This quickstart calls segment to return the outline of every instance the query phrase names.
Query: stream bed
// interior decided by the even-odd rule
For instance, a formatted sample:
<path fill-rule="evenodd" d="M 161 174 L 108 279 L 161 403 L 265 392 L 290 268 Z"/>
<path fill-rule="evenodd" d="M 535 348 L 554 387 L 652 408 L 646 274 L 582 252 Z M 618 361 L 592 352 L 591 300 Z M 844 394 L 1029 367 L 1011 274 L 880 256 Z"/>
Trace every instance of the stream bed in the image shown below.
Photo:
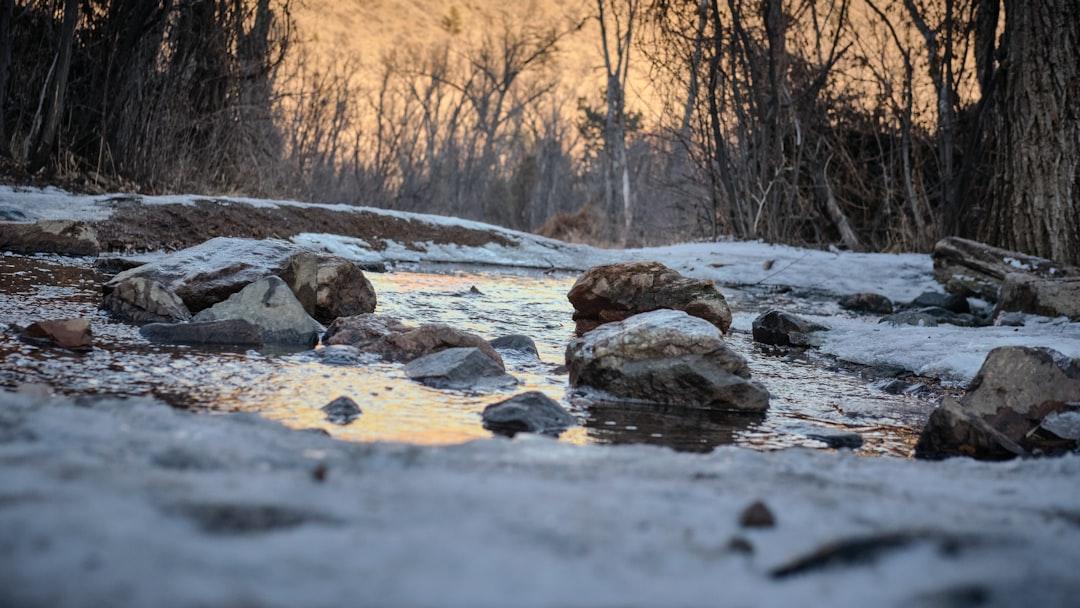
<path fill-rule="evenodd" d="M 490 338 L 522 333 L 535 339 L 541 359 L 502 352 L 509 372 L 521 382 L 515 389 L 481 395 L 431 389 L 406 379 L 399 364 L 327 357 L 324 350 L 297 352 L 211 350 L 151 344 L 140 336 L 136 327 L 116 322 L 99 309 L 101 283 L 108 278 L 93 268 L 94 259 L 4 254 L 0 263 L 0 387 L 42 383 L 67 394 L 153 395 L 177 407 L 217 412 L 252 412 L 295 428 L 325 430 L 336 438 L 353 441 L 390 441 L 420 444 L 452 444 L 492 435 L 480 425 L 483 407 L 524 390 L 538 390 L 562 402 L 582 423 L 560 435 L 561 442 L 609 444 L 646 443 L 699 452 L 730 444 L 769 450 L 798 446 L 826 449 L 825 444 L 808 436 L 821 427 L 859 432 L 865 442 L 857 453 L 908 456 L 940 389 L 931 386 L 918 396 L 889 394 L 878 388 L 889 373 L 848 365 L 814 352 L 789 352 L 756 345 L 746 331 L 733 331 L 726 340 L 749 360 L 753 376 L 773 394 L 766 415 L 748 415 L 594 402 L 569 389 L 566 374 L 558 368 L 573 330 L 572 309 L 565 296 L 576 277 L 566 274 L 448 267 L 403 269 L 368 275 L 378 294 L 378 312 L 412 323 L 442 322 Z M 22 326 L 43 318 L 91 318 L 96 348 L 85 354 L 34 346 L 19 341 L 10 325 Z M 721 289 L 738 315 L 754 315 L 772 307 L 812 314 L 840 314 L 829 298 L 771 288 L 726 288 Z M 326 423 L 319 407 L 344 394 L 359 403 L 364 415 L 346 427 Z"/>

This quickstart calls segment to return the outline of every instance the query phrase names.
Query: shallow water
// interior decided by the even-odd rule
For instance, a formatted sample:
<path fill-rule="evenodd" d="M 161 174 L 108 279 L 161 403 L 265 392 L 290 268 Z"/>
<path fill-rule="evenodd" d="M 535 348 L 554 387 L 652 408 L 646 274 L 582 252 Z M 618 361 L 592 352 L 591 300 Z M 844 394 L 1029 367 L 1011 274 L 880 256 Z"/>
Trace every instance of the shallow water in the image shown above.
<path fill-rule="evenodd" d="M 479 423 L 483 407 L 522 390 L 538 390 L 562 401 L 583 424 L 564 433 L 559 439 L 575 443 L 648 443 L 701 452 L 726 443 L 765 449 L 825 446 L 803 434 L 809 427 L 822 426 L 859 431 L 866 442 L 860 453 L 907 455 L 932 404 L 927 400 L 886 394 L 873 388 L 866 375 L 817 354 L 774 353 L 753 343 L 745 332 L 729 335 L 730 345 L 749 359 L 754 378 L 765 385 L 773 396 L 768 414 L 757 416 L 596 403 L 567 390 L 567 377 L 556 369 L 563 361 L 563 351 L 572 334 L 571 308 L 565 297 L 574 277 L 554 274 L 500 274 L 463 270 L 448 272 L 397 272 L 369 275 L 380 299 L 378 311 L 412 323 L 441 322 L 491 338 L 512 333 L 529 334 L 537 343 L 541 361 L 504 352 L 508 370 L 521 381 L 517 388 L 486 395 L 434 390 L 407 380 L 398 364 L 327 357 L 327 350 L 299 353 L 213 351 L 148 344 L 132 326 L 114 322 L 98 309 L 102 277 L 87 259 L 0 255 L 0 325 L 23 325 L 42 318 L 91 317 L 97 348 L 84 355 L 20 343 L 11 329 L 0 335 L 0 385 L 41 382 L 70 393 L 137 395 L 153 394 L 178 406 L 216 411 L 251 411 L 298 428 L 323 428 L 339 439 L 444 444 L 491 436 Z M 776 305 L 789 310 L 819 313 L 830 305 L 812 295 L 725 289 L 736 312 L 755 312 Z M 355 398 L 365 413 L 349 426 L 340 427 L 325 422 L 319 407 L 342 394 Z"/>

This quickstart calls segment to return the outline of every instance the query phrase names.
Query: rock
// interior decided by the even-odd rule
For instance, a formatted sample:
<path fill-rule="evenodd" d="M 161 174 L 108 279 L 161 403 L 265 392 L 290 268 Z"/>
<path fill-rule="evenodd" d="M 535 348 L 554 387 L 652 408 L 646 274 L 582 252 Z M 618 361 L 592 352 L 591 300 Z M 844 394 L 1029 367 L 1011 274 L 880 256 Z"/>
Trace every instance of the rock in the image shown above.
<path fill-rule="evenodd" d="M 65 319 L 63 320 L 44 320 L 33 323 L 21 331 L 20 337 L 24 340 L 36 344 L 48 346 L 57 346 L 75 351 L 87 351 L 92 349 L 93 338 L 89 319 Z"/>
<path fill-rule="evenodd" d="M 825 443 L 828 447 L 836 449 L 856 449 L 862 446 L 864 442 L 863 438 L 859 433 L 823 427 L 815 427 L 804 430 L 803 433 L 806 437 Z"/>
<path fill-rule="evenodd" d="M 911 383 L 896 379 L 882 381 L 874 385 L 875 388 L 885 393 L 893 395 L 922 395 L 928 393 L 930 389 L 926 385 L 919 383 Z"/>
<path fill-rule="evenodd" d="M 903 311 L 880 318 L 880 322 L 895 325 L 907 325 L 933 327 L 943 323 L 965 327 L 978 327 L 987 325 L 987 322 L 970 314 L 957 314 L 942 308 L 933 307 L 921 308 L 923 309 Z"/>
<path fill-rule="evenodd" d="M 134 323 L 171 323 L 191 320 L 191 314 L 180 298 L 159 282 L 140 277 L 133 277 L 117 283 L 103 300 L 102 307 L 121 320 Z"/>
<path fill-rule="evenodd" d="M 140 328 L 140 333 L 150 341 L 162 343 L 217 346 L 263 346 L 262 333 L 260 328 L 245 320 L 235 319 L 217 321 L 180 323 L 151 323 Z"/>
<path fill-rule="evenodd" d="M 576 424 L 576 419 L 570 414 L 556 401 L 538 391 L 530 391 L 486 407 L 483 411 L 482 418 L 484 427 L 494 431 L 511 435 L 520 432 L 555 434 Z"/>
<path fill-rule="evenodd" d="M 505 373 L 501 362 L 493 359 L 481 349 L 475 347 L 449 348 L 414 359 L 404 367 L 407 377 L 434 388 L 464 390 L 487 390 L 515 385 L 518 381 Z"/>
<path fill-rule="evenodd" d="M 981 459 L 1000 459 L 1028 453 L 1056 451 L 1056 442 L 1047 443 L 1035 431 L 1050 413 L 1080 410 L 1076 404 L 1080 399 L 1080 363 L 1048 348 L 1018 347 L 999 347 L 990 352 L 972 383 L 969 392 L 958 402 L 948 398 L 933 412 L 916 445 L 916 457 L 937 458 L 958 455 L 966 455 Z"/>
<path fill-rule="evenodd" d="M 197 322 L 237 319 L 248 321 L 260 329 L 262 341 L 266 344 L 292 345 L 311 347 L 317 343 L 323 328 L 319 323 L 309 316 L 283 280 L 275 276 L 270 276 L 252 283 L 223 302 L 201 312 L 193 318 Z"/>
<path fill-rule="evenodd" d="M 623 321 L 605 324 L 568 344 L 566 356 L 571 385 L 594 387 L 622 399 L 712 410 L 729 410 L 759 412 L 767 409 L 769 396 L 764 388 L 750 380 L 750 372 L 745 360 L 725 344 L 718 328 L 705 320 L 674 310 L 659 310 L 630 317 Z"/>
<path fill-rule="evenodd" d="M 999 312 L 994 318 L 993 324 L 996 326 L 1019 327 L 1025 326 L 1028 315 L 1017 312 Z"/>
<path fill-rule="evenodd" d="M 320 409 L 324 412 L 328 422 L 339 425 L 348 425 L 361 415 L 362 411 L 355 401 L 346 396 L 342 396 L 335 399 Z"/>
<path fill-rule="evenodd" d="M 357 347 L 360 351 L 377 354 L 390 361 L 407 362 L 449 348 L 478 348 L 504 369 L 502 358 L 490 344 L 479 336 L 441 324 L 426 324 L 416 328 L 403 324 L 395 318 L 372 314 L 338 318 L 330 327 L 324 339 L 327 345 L 347 345 Z"/>
<path fill-rule="evenodd" d="M 1004 279 L 995 313 L 1019 312 L 1052 317 L 1064 316 L 1073 321 L 1080 321 L 1080 277 L 1065 279 L 1047 279 L 1019 273 L 1008 273 Z"/>
<path fill-rule="evenodd" d="M 750 527 L 763 528 L 774 527 L 776 523 L 775 518 L 771 511 L 765 503 L 761 501 L 756 501 L 743 510 L 739 518 L 740 525 L 744 527 Z"/>
<path fill-rule="evenodd" d="M 752 324 L 752 332 L 754 341 L 766 344 L 780 346 L 816 346 L 816 341 L 809 334 L 829 329 L 824 326 L 788 313 L 776 310 L 771 310 L 757 317 Z"/>
<path fill-rule="evenodd" d="M 364 275 L 361 266 L 343 258 L 315 253 L 287 241 L 272 239 L 259 240 L 218 237 L 196 246 L 171 253 L 155 261 L 120 273 L 105 284 L 104 289 L 107 294 L 123 281 L 133 278 L 142 278 L 157 281 L 176 294 L 192 312 L 199 312 L 222 301 L 255 281 L 270 276 L 281 277 L 309 315 L 328 322 L 339 316 L 373 312 L 377 303 L 374 289 Z"/>
<path fill-rule="evenodd" d="M 1080 402 L 1076 402 L 1071 406 L 1078 409 L 1067 411 L 1053 412 L 1047 415 L 1040 423 L 1040 427 L 1060 438 L 1075 441 L 1080 441 L 1080 406 Z"/>
<path fill-rule="evenodd" d="M 620 321 L 637 314 L 662 309 L 680 310 L 710 322 L 726 333 L 731 325 L 731 314 L 725 299 L 711 282 L 687 278 L 658 262 L 633 262 L 594 267 L 581 276 L 575 283 L 567 295 L 575 310 L 576 331 L 579 336 L 605 323 Z"/>
<path fill-rule="evenodd" d="M 535 342 L 528 336 L 517 334 L 512 335 L 502 336 L 489 341 L 490 345 L 497 350 L 501 350 L 516 351 L 526 353 L 538 358 L 539 356 Z"/>
<path fill-rule="evenodd" d="M 934 292 L 925 292 L 913 300 L 910 305 L 913 308 L 921 308 L 934 307 L 944 309 L 954 313 L 967 313 L 972 312 L 966 297 L 950 294 L 945 294 Z"/>
<path fill-rule="evenodd" d="M 879 314 L 889 314 L 893 312 L 893 306 L 891 301 L 884 296 L 876 293 L 866 292 L 847 295 L 841 298 L 838 303 L 842 308 L 856 312 Z"/>
<path fill-rule="evenodd" d="M 98 254 L 101 250 L 97 229 L 90 223 L 68 220 L 40 220 L 33 224 L 21 223 L 0 223 L 0 250 L 29 254 L 36 253 L 55 253 L 65 255 L 89 256 Z"/>
<path fill-rule="evenodd" d="M 976 296 L 991 302 L 997 302 L 999 290 L 1009 273 L 1023 273 L 1031 276 L 1051 279 L 1069 277 L 1080 277 L 1080 268 L 1061 265 L 1047 259 L 1007 250 L 962 238 L 950 237 L 940 241 L 935 245 L 933 253 L 934 275 L 938 282 L 942 284 L 947 292 L 966 297 Z"/>

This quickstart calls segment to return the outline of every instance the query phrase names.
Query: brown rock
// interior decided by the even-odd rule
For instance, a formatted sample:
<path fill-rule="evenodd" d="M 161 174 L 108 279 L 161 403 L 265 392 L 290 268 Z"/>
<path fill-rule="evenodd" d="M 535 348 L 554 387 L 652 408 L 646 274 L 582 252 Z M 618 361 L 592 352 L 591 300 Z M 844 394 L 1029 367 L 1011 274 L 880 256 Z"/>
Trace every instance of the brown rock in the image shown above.
<path fill-rule="evenodd" d="M 765 503 L 761 501 L 756 501 L 744 509 L 740 515 L 739 522 L 741 526 L 746 527 L 766 528 L 770 527 L 774 527 L 776 523 L 774 515 Z"/>
<path fill-rule="evenodd" d="M 505 369 L 502 358 L 494 348 L 480 336 L 441 324 L 426 324 L 416 328 L 408 326 L 393 318 L 374 314 L 363 314 L 350 317 L 339 317 L 330 327 L 324 337 L 324 343 L 328 345 L 346 345 L 355 347 L 363 352 L 375 353 L 390 361 L 406 362 L 450 348 L 476 347 Z"/>
<path fill-rule="evenodd" d="M 89 319 L 69 319 L 65 320 L 44 320 L 33 323 L 22 331 L 21 338 L 38 344 L 53 345 L 77 351 L 84 351 L 92 349 L 92 333 Z"/>
<path fill-rule="evenodd" d="M 322 257 L 317 264 L 317 283 L 315 306 L 313 316 L 321 322 L 328 323 L 337 318 L 374 312 L 377 305 L 376 293 L 360 266 L 348 260 L 332 257 Z"/>
<path fill-rule="evenodd" d="M 893 304 L 888 298 L 880 294 L 869 292 L 864 292 L 844 296 L 838 302 L 841 307 L 845 309 L 857 312 L 880 314 L 889 314 L 893 312 Z"/>
<path fill-rule="evenodd" d="M 688 278 L 658 262 L 633 262 L 594 267 L 581 276 L 568 293 L 568 298 L 575 309 L 576 333 L 581 335 L 605 323 L 620 321 L 636 314 L 662 309 L 680 310 L 708 321 L 726 333 L 730 327 L 731 314 L 725 299 L 711 282 Z"/>
<path fill-rule="evenodd" d="M 1021 312 L 1052 317 L 1065 316 L 1074 321 L 1080 321 L 1080 277 L 1060 279 L 1047 279 L 1021 273 L 1010 273 L 1005 275 L 995 313 L 1006 312 Z"/>
<path fill-rule="evenodd" d="M 42 220 L 32 224 L 22 223 L 0 223 L 0 249 L 20 253 L 56 253 L 64 255 L 95 255 L 102 249 L 96 228 L 90 223 L 68 220 Z"/>

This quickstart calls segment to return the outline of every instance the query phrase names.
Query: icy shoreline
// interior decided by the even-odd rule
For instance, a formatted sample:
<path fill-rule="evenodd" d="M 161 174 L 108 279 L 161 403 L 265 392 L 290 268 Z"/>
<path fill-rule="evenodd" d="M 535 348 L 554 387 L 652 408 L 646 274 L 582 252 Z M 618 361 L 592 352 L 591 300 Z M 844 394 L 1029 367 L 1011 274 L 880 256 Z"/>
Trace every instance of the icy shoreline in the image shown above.
<path fill-rule="evenodd" d="M 579 447 L 539 439 L 479 441 L 448 448 L 339 442 L 248 416 L 204 416 L 175 411 L 154 402 L 121 401 L 89 403 L 2 393 L 0 397 L 0 457 L 4 464 L 0 496 L 0 604 L 28 606 L 356 605 L 481 606 L 667 605 L 924 605 L 974 593 L 992 605 L 1069 605 L 1080 591 L 1080 494 L 1074 491 L 1080 456 L 996 464 L 959 460 L 935 463 L 790 450 L 769 454 L 725 447 L 707 455 L 687 455 L 649 447 Z M 802 574 L 777 578 L 778 569 L 844 539 L 871 539 L 855 561 L 806 559 Z M 761 498 L 777 516 L 776 528 L 751 530 L 738 527 L 739 510 Z"/>

